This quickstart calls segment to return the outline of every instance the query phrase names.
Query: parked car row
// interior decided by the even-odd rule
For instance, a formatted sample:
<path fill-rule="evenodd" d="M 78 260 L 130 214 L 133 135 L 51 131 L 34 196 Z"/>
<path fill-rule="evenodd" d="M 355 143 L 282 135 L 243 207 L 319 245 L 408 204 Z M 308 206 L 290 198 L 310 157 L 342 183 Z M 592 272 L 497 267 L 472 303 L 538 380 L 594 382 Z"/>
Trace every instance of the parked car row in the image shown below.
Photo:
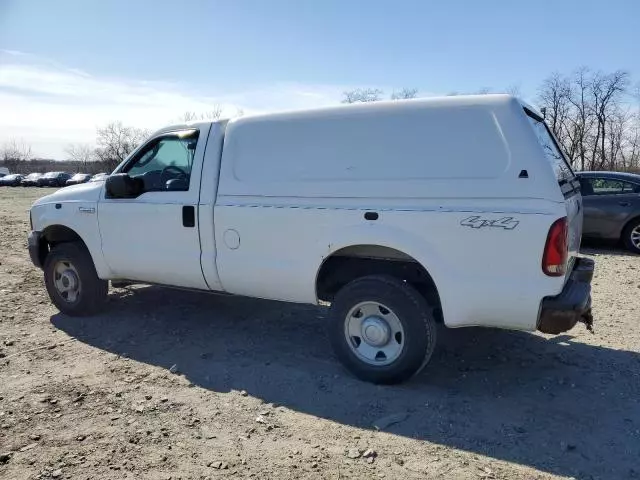
<path fill-rule="evenodd" d="M 99 173 L 94 175 L 82 173 L 78 173 L 73 175 L 66 172 L 49 172 L 44 174 L 40 173 L 32 173 L 27 175 L 17 174 L 11 174 L 0 177 L 0 186 L 10 186 L 15 187 L 20 186 L 27 187 L 31 186 L 44 187 L 61 187 L 89 182 L 100 181 L 104 181 L 108 175 L 107 173 Z"/>

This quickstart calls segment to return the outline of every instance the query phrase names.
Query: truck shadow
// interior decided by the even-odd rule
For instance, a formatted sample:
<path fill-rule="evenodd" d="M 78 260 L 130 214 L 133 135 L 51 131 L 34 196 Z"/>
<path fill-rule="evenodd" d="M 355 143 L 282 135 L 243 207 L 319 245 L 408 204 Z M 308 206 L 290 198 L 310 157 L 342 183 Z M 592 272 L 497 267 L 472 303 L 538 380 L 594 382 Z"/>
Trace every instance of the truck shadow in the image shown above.
<path fill-rule="evenodd" d="M 424 440 L 531 467 L 554 474 L 584 478 L 635 478 L 640 472 L 637 461 L 640 456 L 640 356 L 637 352 L 616 350 L 575 342 L 570 335 L 548 338 L 533 334 L 482 329 L 440 330 L 439 346 L 430 364 L 419 377 L 403 385 L 383 387 L 360 382 L 344 372 L 333 356 L 324 333 L 325 311 L 314 307 L 291 305 L 246 298 L 218 296 L 150 287 L 112 293 L 109 312 L 96 317 L 80 319 L 57 314 L 51 318 L 53 325 L 86 344 L 142 362 L 169 369 L 174 363 L 193 384 L 214 391 L 246 390 L 251 396 L 311 415 L 362 428 L 372 428 L 373 421 L 394 413 L 407 412 L 410 418 L 386 429 L 393 434 Z"/>

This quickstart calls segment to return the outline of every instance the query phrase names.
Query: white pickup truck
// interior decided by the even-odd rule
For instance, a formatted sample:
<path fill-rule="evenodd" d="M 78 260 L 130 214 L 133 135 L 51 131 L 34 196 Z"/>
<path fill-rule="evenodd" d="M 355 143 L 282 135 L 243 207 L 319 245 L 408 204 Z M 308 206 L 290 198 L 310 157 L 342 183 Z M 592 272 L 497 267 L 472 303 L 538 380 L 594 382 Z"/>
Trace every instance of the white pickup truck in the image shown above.
<path fill-rule="evenodd" d="M 329 336 L 337 356 L 357 377 L 382 384 L 402 381 L 419 372 L 430 359 L 436 340 L 436 322 L 450 327 L 485 326 L 551 333 L 565 332 L 581 320 L 591 327 L 591 284 L 594 262 L 578 256 L 582 225 L 580 185 L 539 114 L 510 95 L 487 95 L 366 104 L 171 126 L 158 131 L 119 165 L 106 181 L 67 187 L 36 201 L 31 210 L 32 231 L 27 242 L 33 263 L 43 269 L 49 297 L 64 314 L 83 315 L 98 312 L 106 300 L 109 280 L 138 282 L 302 303 L 330 305 Z"/>

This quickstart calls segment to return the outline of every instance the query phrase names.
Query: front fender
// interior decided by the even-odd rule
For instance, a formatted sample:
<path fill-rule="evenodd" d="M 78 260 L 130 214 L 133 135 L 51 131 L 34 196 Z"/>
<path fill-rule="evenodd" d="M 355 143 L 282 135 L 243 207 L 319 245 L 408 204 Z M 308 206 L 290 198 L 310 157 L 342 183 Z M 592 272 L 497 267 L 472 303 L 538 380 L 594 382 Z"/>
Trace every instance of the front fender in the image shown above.
<path fill-rule="evenodd" d="M 97 203 L 89 201 L 63 201 L 51 203 L 39 203 L 31 208 L 31 217 L 34 231 L 44 232 L 49 228 L 55 226 L 63 226 L 75 232 L 85 244 L 93 260 L 99 278 L 106 279 L 110 277 L 111 273 L 103 257 L 97 217 Z"/>

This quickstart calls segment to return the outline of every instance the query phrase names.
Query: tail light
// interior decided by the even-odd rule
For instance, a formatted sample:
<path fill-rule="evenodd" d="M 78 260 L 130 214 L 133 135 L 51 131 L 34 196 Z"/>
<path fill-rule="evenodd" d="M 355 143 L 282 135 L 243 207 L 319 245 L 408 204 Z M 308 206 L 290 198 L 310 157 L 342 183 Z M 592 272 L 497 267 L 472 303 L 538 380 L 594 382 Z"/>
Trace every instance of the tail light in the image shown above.
<path fill-rule="evenodd" d="M 568 256 L 568 220 L 566 216 L 554 222 L 551 226 L 548 234 L 542 260 L 542 269 L 545 274 L 549 276 L 561 276 L 565 275 Z"/>

